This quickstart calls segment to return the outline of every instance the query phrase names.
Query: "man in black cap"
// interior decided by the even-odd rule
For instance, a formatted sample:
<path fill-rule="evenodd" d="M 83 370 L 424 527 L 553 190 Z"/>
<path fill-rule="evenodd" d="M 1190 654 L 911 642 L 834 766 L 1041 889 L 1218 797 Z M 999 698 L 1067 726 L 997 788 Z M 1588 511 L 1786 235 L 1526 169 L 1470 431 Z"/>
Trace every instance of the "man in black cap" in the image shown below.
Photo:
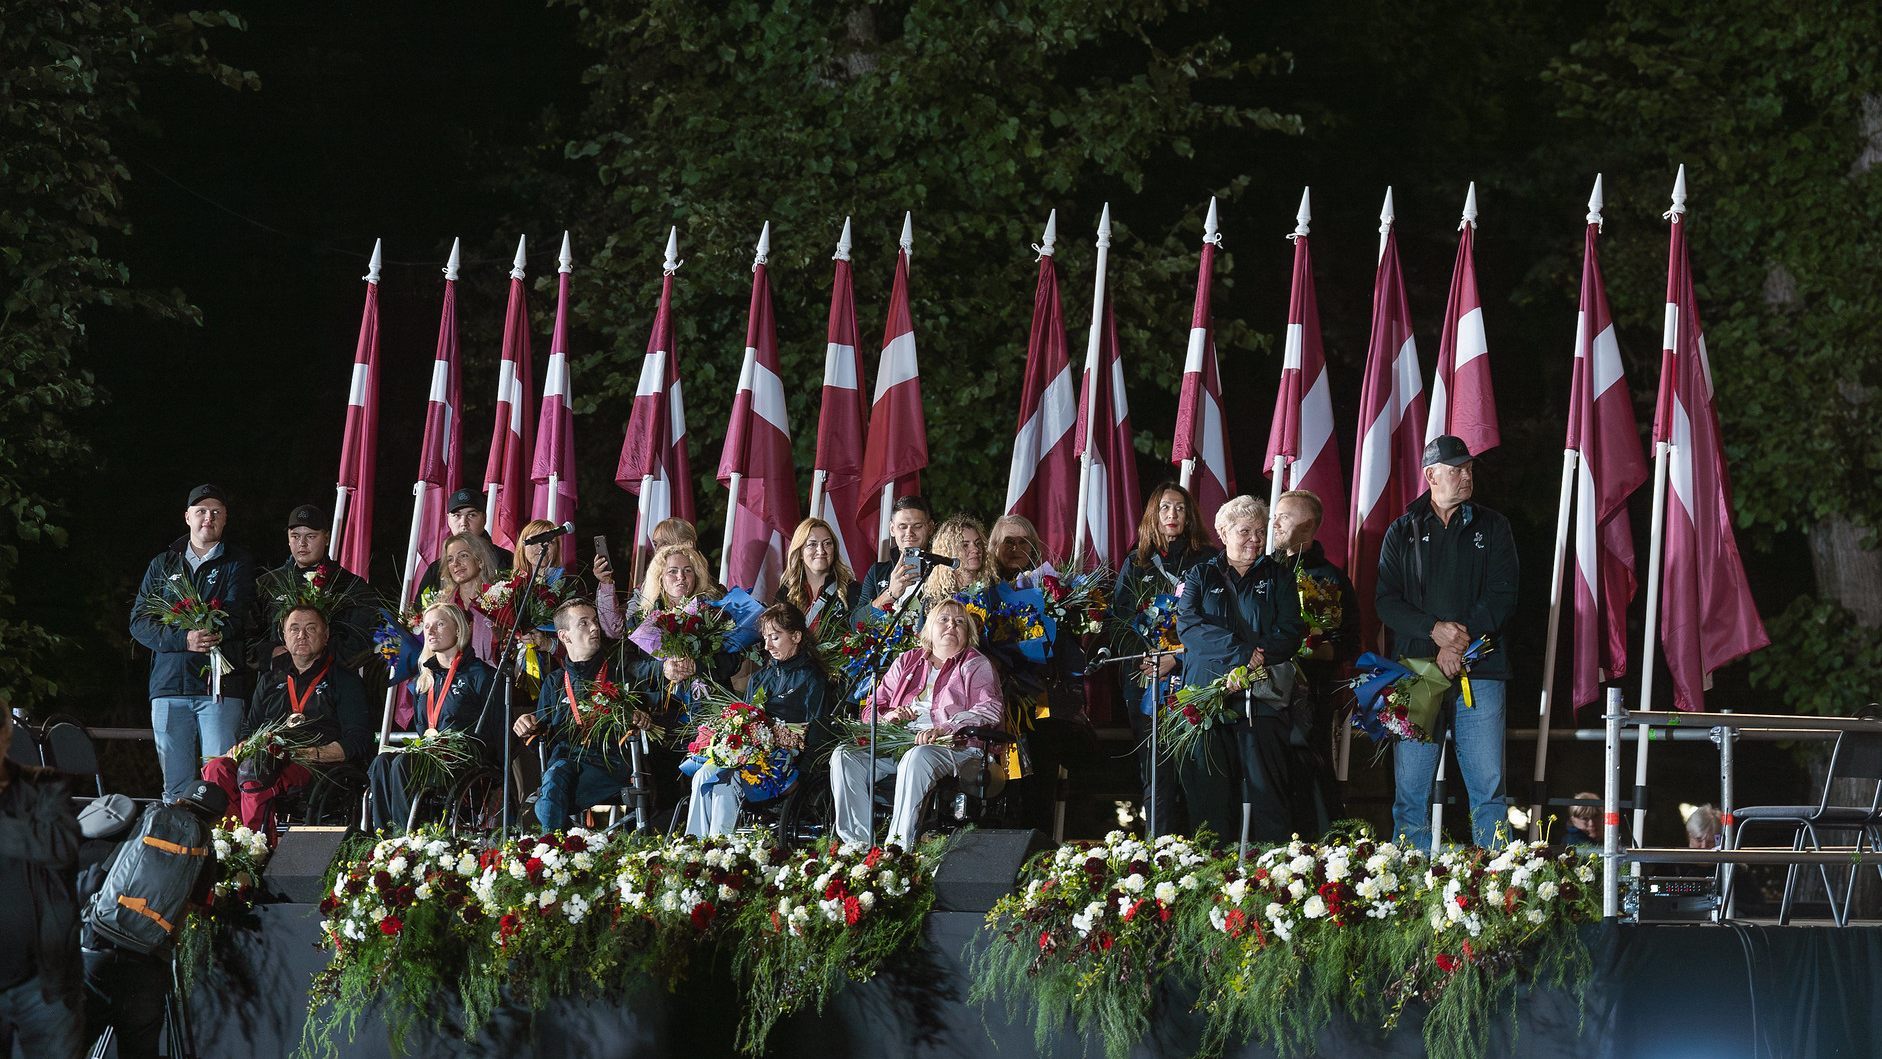
<path fill-rule="evenodd" d="M 198 778 L 205 762 L 231 745 L 243 712 L 251 677 L 245 649 L 254 608 L 255 570 L 247 550 L 222 541 L 227 522 L 227 496 L 219 487 L 205 483 L 189 493 L 185 513 L 187 532 L 149 563 L 136 599 L 166 596 L 166 581 L 185 589 L 195 598 L 213 605 L 225 614 L 218 630 L 185 630 L 165 623 L 135 602 L 129 628 L 133 637 L 153 653 L 149 688 L 156 745 L 162 767 L 165 800 L 176 801 Z M 229 667 L 220 680 L 220 696 L 213 695 L 215 680 L 209 669 L 217 656 Z"/>
<path fill-rule="evenodd" d="M 328 623 L 331 655 L 343 669 L 356 670 L 371 656 L 377 609 L 373 593 L 365 581 L 326 557 L 330 526 L 322 509 L 310 504 L 296 507 L 286 520 L 289 559 L 279 567 L 262 572 L 257 581 L 257 612 L 251 616 L 251 626 L 257 633 L 252 663 L 259 673 L 273 669 L 288 653 L 281 634 L 282 620 L 290 607 L 306 602 L 320 610 Z"/>
<path fill-rule="evenodd" d="M 892 504 L 889 531 L 895 546 L 890 558 L 873 563 L 859 579 L 861 587 L 858 604 L 852 616 L 857 621 L 879 618 L 885 613 L 894 611 L 918 586 L 927 568 L 923 565 L 911 565 L 904 562 L 904 551 L 909 548 L 924 550 L 928 548 L 936 528 L 929 503 L 920 495 L 898 497 Z"/>
<path fill-rule="evenodd" d="M 486 523 L 485 494 L 465 486 L 452 493 L 448 500 L 447 515 L 449 535 L 474 534 L 489 539 Z M 427 568 L 418 582 L 417 591 L 421 594 L 427 590 L 434 590 L 440 587 L 440 563 L 435 559 Z"/>
<path fill-rule="evenodd" d="M 1419 847 L 1430 844 L 1430 790 L 1443 749 L 1442 730 L 1448 726 L 1454 737 L 1459 765 L 1470 796 L 1473 841 L 1486 849 L 1504 843 L 1508 836 L 1503 769 L 1505 684 L 1511 670 L 1501 637 L 1516 608 L 1519 569 L 1517 555 L 1507 518 L 1474 502 L 1474 458 L 1460 438 L 1444 434 L 1426 445 L 1422 471 L 1428 488 L 1386 531 L 1379 561 L 1376 601 L 1378 617 L 1394 633 L 1397 656 L 1432 659 L 1454 683 L 1441 711 L 1433 744 L 1399 740 L 1394 747 L 1395 776 L 1394 835 Z M 1459 702 L 1463 656 L 1477 640 L 1487 637 L 1492 650 L 1469 671 L 1470 704 Z"/>

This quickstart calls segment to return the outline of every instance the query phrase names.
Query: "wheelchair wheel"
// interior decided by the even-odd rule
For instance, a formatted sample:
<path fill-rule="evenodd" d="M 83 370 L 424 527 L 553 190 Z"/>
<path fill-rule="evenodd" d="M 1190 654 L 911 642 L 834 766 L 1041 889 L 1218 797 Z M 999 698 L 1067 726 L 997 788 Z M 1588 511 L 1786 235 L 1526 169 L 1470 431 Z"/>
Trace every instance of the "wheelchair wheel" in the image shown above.
<path fill-rule="evenodd" d="M 780 808 L 778 814 L 778 837 L 791 849 L 818 843 L 834 833 L 835 814 L 834 799 L 830 783 L 826 774 L 821 776 L 805 776 Z"/>
<path fill-rule="evenodd" d="M 496 767 L 481 766 L 470 770 L 453 784 L 445 799 L 445 818 L 447 827 L 455 835 L 494 831 L 501 825 L 503 813 L 503 776 Z M 512 798 L 512 820 L 516 817 L 516 807 Z"/>
<path fill-rule="evenodd" d="M 310 826 L 335 826 L 350 825 L 356 821 L 361 797 L 368 784 L 366 771 L 350 763 L 315 769 L 313 782 L 305 791 L 303 797 L 303 823 Z"/>

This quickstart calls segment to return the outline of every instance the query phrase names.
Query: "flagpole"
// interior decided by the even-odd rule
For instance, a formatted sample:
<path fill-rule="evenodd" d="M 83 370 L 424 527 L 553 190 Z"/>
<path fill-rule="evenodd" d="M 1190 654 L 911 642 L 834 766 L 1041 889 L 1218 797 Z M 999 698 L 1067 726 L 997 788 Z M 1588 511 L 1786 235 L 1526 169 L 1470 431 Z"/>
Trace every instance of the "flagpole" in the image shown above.
<path fill-rule="evenodd" d="M 1105 203 L 1097 231 L 1094 297 L 1085 369 L 1084 390 L 1086 411 L 1074 532 L 1071 559 L 1075 565 L 1081 557 L 1088 520 L 1087 506 L 1089 494 L 1096 421 L 1101 410 L 1096 406 L 1099 360 L 1108 257 L 1111 240 L 1111 226 L 1108 203 Z"/>
<path fill-rule="evenodd" d="M 824 490 L 827 472 L 820 470 L 813 470 L 813 479 L 809 505 L 806 517 L 822 519 L 823 515 Z"/>
<path fill-rule="evenodd" d="M 724 525 L 719 580 L 720 586 L 730 586 L 730 564 L 743 471 L 734 470 L 730 475 L 727 512 Z M 738 387 L 749 394 L 748 401 L 755 401 L 757 397 L 755 371 L 756 347 L 746 346 Z M 752 269 L 754 273 L 767 262 L 769 247 L 769 222 L 766 220 L 756 247 Z M 749 441 L 746 442 L 747 451 L 735 454 L 740 466 L 744 466 L 749 450 Z M 748 404 L 747 415 L 756 414 Z"/>
<path fill-rule="evenodd" d="M 1563 602 L 1573 483 L 1580 455 L 1575 448 L 1565 448 L 1559 492 L 1557 525 L 1544 665 L 1540 697 L 1530 832 L 1533 840 L 1540 837 L 1542 816 L 1546 801 L 1544 789 L 1549 742 L 1560 620 Z M 1601 174 L 1597 175 L 1588 205 L 1587 224 L 1602 225 L 1603 192 Z M 1592 356 L 1592 335 L 1583 335 L 1582 330 L 1594 326 L 1595 320 L 1583 318 L 1578 327 L 1576 356 L 1582 356 L 1584 338 L 1588 340 L 1587 353 Z M 1589 392 L 1584 398 L 1591 402 L 1599 395 Z M 1596 573 L 1592 583 L 1599 585 L 1599 577 Z"/>
<path fill-rule="evenodd" d="M 329 559 L 336 561 L 340 558 L 345 517 L 351 492 L 344 484 L 336 483 L 336 496 L 333 521 L 329 541 Z M 382 240 L 376 239 L 365 281 L 376 287 L 380 281 L 382 262 Z M 355 377 L 350 381 L 349 406 L 351 402 L 352 391 L 359 389 L 364 383 L 358 376 L 358 367 L 355 363 Z"/>
<path fill-rule="evenodd" d="M 1665 511 L 1669 461 L 1674 447 L 1663 440 L 1656 442 L 1652 511 L 1641 690 L 1639 710 L 1651 710 L 1655 660 L 1660 611 L 1659 603 L 1663 574 Z M 1650 728 L 1641 724 L 1637 744 L 1635 785 L 1637 806 L 1634 812 L 1634 831 L 1637 844 L 1645 826 L 1645 807 L 1638 805 L 1638 795 L 1646 780 Z M 1683 163 L 1679 168 L 1668 216 L 1673 224 L 1679 224 L 1684 213 L 1686 194 Z M 1673 317 L 1670 306 L 1665 331 L 1665 348 L 1677 351 L 1677 320 Z M 1661 379 L 1662 389 L 1672 384 L 1667 379 Z M 1640 865 L 1634 865 L 1634 874 L 1640 874 Z"/>

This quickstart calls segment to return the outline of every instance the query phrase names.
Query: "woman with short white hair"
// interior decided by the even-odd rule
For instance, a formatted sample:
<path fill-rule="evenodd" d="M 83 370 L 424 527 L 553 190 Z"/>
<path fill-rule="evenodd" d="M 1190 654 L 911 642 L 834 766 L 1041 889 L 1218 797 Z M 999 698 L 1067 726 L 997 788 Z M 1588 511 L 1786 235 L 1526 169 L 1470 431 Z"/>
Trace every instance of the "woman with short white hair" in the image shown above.
<path fill-rule="evenodd" d="M 959 601 L 944 598 L 929 609 L 920 637 L 921 647 L 904 652 L 891 664 L 860 716 L 865 724 L 875 715 L 879 724 L 903 724 L 914 730 L 916 744 L 900 760 L 878 755 L 873 775 L 897 777 L 887 842 L 912 850 L 924 800 L 943 775 L 956 775 L 965 782 L 978 775 L 983 761 L 979 741 L 958 734 L 971 726 L 999 726 L 1004 712 L 999 679 L 990 661 L 971 646 L 980 640 L 976 621 Z M 873 842 L 869 827 L 871 760 L 870 748 L 846 745 L 831 755 L 831 779 L 838 836 L 845 842 Z"/>
<path fill-rule="evenodd" d="M 1217 512 L 1214 524 L 1224 552 L 1188 571 L 1177 604 L 1176 628 L 1184 647 L 1183 674 L 1186 685 L 1206 686 L 1242 667 L 1269 667 L 1274 679 L 1260 690 L 1284 692 L 1292 687 L 1292 664 L 1305 631 L 1292 571 L 1265 551 L 1268 505 L 1245 494 L 1226 502 Z M 1259 842 L 1286 842 L 1291 834 L 1289 791 L 1289 717 L 1284 702 L 1252 694 L 1229 699 L 1251 717 L 1233 725 L 1234 738 L 1224 725 L 1208 731 L 1194 753 L 1176 764 L 1194 828 L 1208 827 L 1220 840 L 1240 835 L 1242 802 L 1250 805 L 1250 838 Z"/>

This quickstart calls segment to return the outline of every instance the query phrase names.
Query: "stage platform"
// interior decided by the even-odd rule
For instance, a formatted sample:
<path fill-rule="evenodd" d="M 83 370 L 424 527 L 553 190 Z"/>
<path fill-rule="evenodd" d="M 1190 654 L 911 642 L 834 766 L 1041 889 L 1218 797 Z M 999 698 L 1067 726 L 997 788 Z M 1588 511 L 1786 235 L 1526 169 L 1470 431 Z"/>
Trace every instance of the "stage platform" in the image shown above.
<path fill-rule="evenodd" d="M 1497 1019 L 1492 1055 L 1574 1059 L 1751 1059 L 1768 1056 L 1882 1056 L 1882 927 L 1602 925 L 1586 928 L 1596 970 L 1583 1007 L 1563 991 L 1538 991 L 1522 999 L 1513 1044 L 1507 1019 Z M 926 948 L 891 964 L 877 979 L 845 989 L 822 1015 L 804 1014 L 779 1023 L 767 1054 L 794 1059 L 932 1059 L 998 1056 L 1002 1059 L 1102 1057 L 1102 1043 L 1063 1033 L 1043 1054 L 1034 1047 L 1030 1021 L 967 1004 L 966 950 L 991 939 L 977 913 L 937 913 L 929 918 Z M 410 1055 L 620 1059 L 673 1056 L 701 1059 L 732 1055 L 737 996 L 722 968 L 695 976 L 670 995 L 643 979 L 610 1002 L 561 1001 L 537 1012 L 505 1007 L 475 1043 L 425 1027 L 407 1040 Z M 199 1054 L 205 1059 L 290 1055 L 301 1036 L 307 980 L 327 959 L 316 947 L 320 914 L 313 905 L 275 904 L 258 908 L 260 929 L 239 933 L 235 956 L 199 985 L 191 1003 Z M 1319 1054 L 1354 1059 L 1419 1056 L 1423 1053 L 1417 1011 L 1392 1035 L 1338 1021 L 1322 1034 Z M 1193 1055 L 1202 1020 L 1188 1011 L 1191 996 L 1170 996 L 1154 1035 L 1134 1055 L 1172 1059 Z M 390 1057 L 383 1023 L 368 1020 L 356 1041 L 339 1045 L 347 1059 Z M 1273 1053 L 1247 1045 L 1229 1055 L 1250 1058 Z"/>

